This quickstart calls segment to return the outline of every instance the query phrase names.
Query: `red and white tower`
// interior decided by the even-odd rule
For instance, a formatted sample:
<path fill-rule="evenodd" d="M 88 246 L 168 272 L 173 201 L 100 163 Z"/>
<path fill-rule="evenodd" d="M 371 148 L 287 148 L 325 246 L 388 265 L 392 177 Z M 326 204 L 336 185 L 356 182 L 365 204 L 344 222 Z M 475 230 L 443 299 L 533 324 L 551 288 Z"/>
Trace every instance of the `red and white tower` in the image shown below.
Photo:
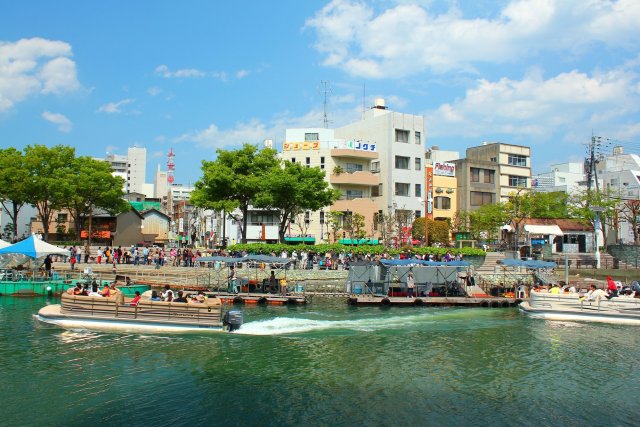
<path fill-rule="evenodd" d="M 169 153 L 168 156 L 167 169 L 168 167 L 167 177 L 167 181 L 169 185 L 172 185 L 174 181 L 174 171 L 175 167 L 174 158 L 175 156 L 171 148 Z"/>

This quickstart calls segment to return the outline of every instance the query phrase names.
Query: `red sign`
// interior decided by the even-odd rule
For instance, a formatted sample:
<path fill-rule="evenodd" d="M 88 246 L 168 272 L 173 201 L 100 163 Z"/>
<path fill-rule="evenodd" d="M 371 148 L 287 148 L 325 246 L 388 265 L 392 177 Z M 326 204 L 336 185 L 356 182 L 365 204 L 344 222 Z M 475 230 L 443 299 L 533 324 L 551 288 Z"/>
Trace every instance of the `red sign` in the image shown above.
<path fill-rule="evenodd" d="M 111 238 L 110 237 L 110 231 L 93 231 L 92 234 L 92 238 L 107 239 Z M 88 238 L 88 232 L 84 230 L 82 230 L 80 236 L 80 237 L 84 239 Z"/>

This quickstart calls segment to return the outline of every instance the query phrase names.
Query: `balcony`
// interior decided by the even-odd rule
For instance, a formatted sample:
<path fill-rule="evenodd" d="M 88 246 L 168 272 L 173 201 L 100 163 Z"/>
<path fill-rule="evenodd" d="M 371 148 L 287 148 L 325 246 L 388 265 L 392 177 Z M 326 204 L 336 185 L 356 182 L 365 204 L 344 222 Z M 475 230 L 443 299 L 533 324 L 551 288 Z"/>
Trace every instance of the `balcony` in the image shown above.
<path fill-rule="evenodd" d="M 330 155 L 333 157 L 345 158 L 364 159 L 374 160 L 379 158 L 378 153 L 374 151 L 370 151 L 350 149 L 342 148 L 335 148 L 331 150 Z"/>
<path fill-rule="evenodd" d="M 372 186 L 376 186 L 380 183 L 379 175 L 368 171 L 357 171 L 352 173 L 346 172 L 338 174 L 330 174 L 330 184 L 346 184 L 353 185 Z"/>

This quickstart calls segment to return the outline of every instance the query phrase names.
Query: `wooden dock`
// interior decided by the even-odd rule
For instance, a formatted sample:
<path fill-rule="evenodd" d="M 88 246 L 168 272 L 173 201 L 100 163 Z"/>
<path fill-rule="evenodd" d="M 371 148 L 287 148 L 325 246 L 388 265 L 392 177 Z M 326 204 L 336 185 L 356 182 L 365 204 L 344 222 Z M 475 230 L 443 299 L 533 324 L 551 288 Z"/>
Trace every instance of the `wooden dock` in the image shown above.
<path fill-rule="evenodd" d="M 347 303 L 351 305 L 372 306 L 423 306 L 427 307 L 440 306 L 457 306 L 476 307 L 499 308 L 516 307 L 521 301 L 515 298 L 495 297 L 420 297 L 413 298 L 361 295 L 352 295 L 347 299 Z"/>

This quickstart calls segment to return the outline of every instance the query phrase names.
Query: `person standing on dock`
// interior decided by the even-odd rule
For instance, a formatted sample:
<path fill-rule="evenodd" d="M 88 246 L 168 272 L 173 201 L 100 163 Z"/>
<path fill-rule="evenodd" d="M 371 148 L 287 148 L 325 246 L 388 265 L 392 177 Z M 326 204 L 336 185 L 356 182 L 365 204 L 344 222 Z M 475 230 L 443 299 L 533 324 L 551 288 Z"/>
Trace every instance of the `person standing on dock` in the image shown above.
<path fill-rule="evenodd" d="M 407 298 L 413 298 L 414 296 L 415 286 L 415 282 L 413 274 L 414 273 L 410 271 L 407 275 L 407 279 L 406 280 L 408 292 Z"/>
<path fill-rule="evenodd" d="M 47 255 L 47 256 L 45 259 L 43 264 L 45 267 L 46 274 L 48 278 L 51 278 L 52 274 L 52 262 L 51 255 Z"/>

